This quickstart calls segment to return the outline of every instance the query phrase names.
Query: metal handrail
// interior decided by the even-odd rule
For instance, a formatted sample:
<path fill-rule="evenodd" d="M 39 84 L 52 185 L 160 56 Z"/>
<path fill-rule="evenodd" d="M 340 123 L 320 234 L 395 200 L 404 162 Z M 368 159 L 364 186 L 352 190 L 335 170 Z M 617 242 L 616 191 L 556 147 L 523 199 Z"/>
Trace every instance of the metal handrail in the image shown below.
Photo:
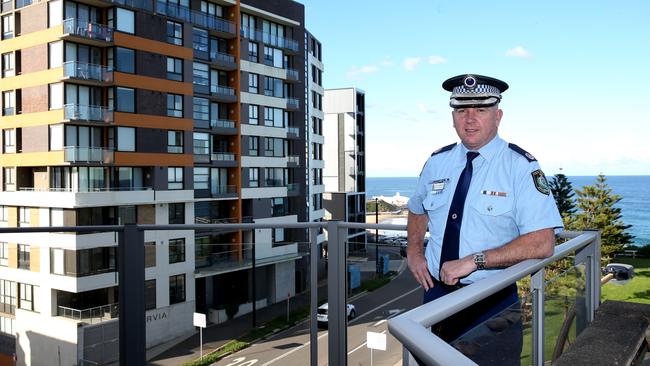
<path fill-rule="evenodd" d="M 589 258 L 593 262 L 599 263 L 599 244 L 600 238 L 598 232 L 585 232 L 567 242 L 555 247 L 554 253 L 551 257 L 544 259 L 531 259 L 523 261 L 487 278 L 460 289 L 442 297 L 389 320 L 388 325 L 389 330 L 405 347 L 428 365 L 476 365 L 459 351 L 428 330 L 432 325 L 460 311 L 529 275 L 539 273 L 549 264 L 566 257 L 571 253 L 589 246 L 593 246 L 593 253 Z M 591 305 L 588 309 L 591 314 L 588 319 L 593 319 L 593 312 L 598 305 L 598 301 L 593 301 L 595 297 L 599 298 L 599 286 L 592 286 Z M 587 272 L 588 282 L 593 282 L 594 278 L 594 263 L 591 263 Z M 533 361 L 539 361 L 539 355 L 533 354 Z M 577 233 L 566 233 L 561 237 L 569 237 Z M 540 305 L 538 300 L 538 306 L 543 306 L 543 298 Z"/>
<path fill-rule="evenodd" d="M 63 63 L 64 72 L 64 76 L 69 77 L 87 80 L 93 80 L 101 82 L 113 82 L 113 69 L 114 68 L 97 64 L 86 63 L 75 61 L 68 61 Z"/>

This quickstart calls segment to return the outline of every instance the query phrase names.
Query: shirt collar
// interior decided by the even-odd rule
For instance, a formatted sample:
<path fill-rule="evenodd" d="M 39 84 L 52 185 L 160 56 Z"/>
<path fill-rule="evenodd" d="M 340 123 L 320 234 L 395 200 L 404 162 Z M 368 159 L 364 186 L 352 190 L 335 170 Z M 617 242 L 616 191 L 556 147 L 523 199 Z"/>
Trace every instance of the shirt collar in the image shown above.
<path fill-rule="evenodd" d="M 498 152 L 502 148 L 505 143 L 505 141 L 498 136 L 498 133 L 490 142 L 478 150 L 481 156 L 489 162 Z M 466 153 L 470 150 L 462 143 L 460 143 L 460 153 L 458 157 L 459 161 L 458 162 L 459 165 L 465 165 L 466 159 Z"/>

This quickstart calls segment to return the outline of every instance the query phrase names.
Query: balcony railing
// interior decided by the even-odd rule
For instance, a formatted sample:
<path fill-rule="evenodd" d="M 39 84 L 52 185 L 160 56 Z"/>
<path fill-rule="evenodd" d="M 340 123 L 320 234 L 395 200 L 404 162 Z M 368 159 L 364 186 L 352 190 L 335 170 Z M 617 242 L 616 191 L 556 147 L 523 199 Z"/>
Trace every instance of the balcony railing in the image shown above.
<path fill-rule="evenodd" d="M 37 188 L 33 187 L 20 187 L 18 191 L 31 192 L 69 192 L 73 193 L 98 192 L 119 192 L 142 191 L 149 191 L 153 189 L 152 187 L 98 187 L 78 188 L 78 187 L 74 189 L 70 187 Z"/>
<path fill-rule="evenodd" d="M 298 127 L 287 127 L 287 134 L 290 135 L 298 137 L 300 135 L 300 131 Z"/>
<path fill-rule="evenodd" d="M 16 0 L 16 9 L 18 9 L 32 4 L 33 2 L 33 0 Z"/>
<path fill-rule="evenodd" d="M 236 154 L 227 152 L 215 152 L 211 153 L 211 160 L 214 161 L 235 161 L 236 159 Z"/>
<path fill-rule="evenodd" d="M 64 161 L 75 163 L 113 163 L 113 150 L 97 147 L 88 147 L 66 146 L 64 148 Z"/>
<path fill-rule="evenodd" d="M 299 164 L 300 162 L 300 156 L 298 155 L 291 155 L 287 156 L 287 162 L 290 164 Z"/>
<path fill-rule="evenodd" d="M 107 107 L 87 105 L 71 104 L 64 104 L 64 118 L 67 120 L 100 122 L 109 123 L 113 123 L 113 111 Z"/>
<path fill-rule="evenodd" d="M 221 119 L 214 119 L 210 120 L 210 127 L 213 128 L 235 128 L 235 122 L 231 120 Z"/>
<path fill-rule="evenodd" d="M 99 40 L 107 42 L 113 42 L 113 28 L 108 26 L 92 22 L 85 21 L 81 21 L 75 18 L 70 18 L 63 21 L 64 34 L 69 34 L 95 40 Z"/>
<path fill-rule="evenodd" d="M 287 98 L 287 108 L 298 109 L 300 108 L 300 100 L 296 98 Z"/>
<path fill-rule="evenodd" d="M 235 35 L 235 24 L 231 22 L 212 15 L 190 9 L 190 8 L 176 4 L 170 3 L 163 1 L 156 1 L 156 11 L 162 14 L 184 20 L 191 23 L 216 31 Z"/>
<path fill-rule="evenodd" d="M 106 67 L 101 65 L 85 63 L 74 61 L 70 61 L 63 63 L 64 76 L 74 78 L 104 82 L 113 82 L 113 72 L 112 68 Z"/>
<path fill-rule="evenodd" d="M 114 303 L 105 305 L 81 310 L 63 306 L 57 306 L 57 316 L 63 317 L 91 324 L 99 323 L 105 321 L 118 318 L 119 314 L 119 303 Z"/>
<path fill-rule="evenodd" d="M 273 46 L 290 50 L 294 52 L 299 52 L 299 43 L 295 40 L 270 34 L 256 29 L 243 26 L 245 27 L 241 27 L 241 35 L 251 40 L 257 41 L 261 41 L 266 44 Z"/>
<path fill-rule="evenodd" d="M 210 54 L 210 59 L 213 61 L 218 61 L 230 63 L 234 63 L 236 61 L 235 60 L 234 56 L 230 55 L 229 54 L 215 51 L 211 51 Z"/>
<path fill-rule="evenodd" d="M 222 94 L 235 96 L 235 90 L 234 88 L 218 85 L 211 85 L 210 88 L 210 92 L 216 94 Z"/>
<path fill-rule="evenodd" d="M 288 79 L 297 80 L 295 81 L 299 80 L 299 74 L 298 70 L 292 69 L 287 68 L 286 70 Z"/>
<path fill-rule="evenodd" d="M 106 0 L 109 2 L 120 5 L 125 5 L 131 7 L 145 10 L 149 11 L 153 11 L 153 5 L 152 1 L 148 0 Z"/>
<path fill-rule="evenodd" d="M 232 195 L 237 193 L 237 186 L 235 185 L 221 185 L 217 186 L 212 186 L 211 189 L 211 194 L 213 197 L 217 196 Z"/>

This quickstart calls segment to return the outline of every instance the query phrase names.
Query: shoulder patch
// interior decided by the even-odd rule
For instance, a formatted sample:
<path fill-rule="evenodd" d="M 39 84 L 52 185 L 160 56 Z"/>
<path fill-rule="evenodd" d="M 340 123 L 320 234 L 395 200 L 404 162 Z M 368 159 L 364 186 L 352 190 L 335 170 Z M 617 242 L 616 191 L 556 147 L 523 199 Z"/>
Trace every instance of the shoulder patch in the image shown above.
<path fill-rule="evenodd" d="M 441 148 L 440 148 L 432 153 L 431 156 L 437 155 L 437 154 L 451 150 L 457 143 L 453 143 L 453 144 L 448 145 Z"/>
<path fill-rule="evenodd" d="M 523 156 L 530 162 L 537 161 L 537 160 L 534 156 L 523 149 L 517 145 L 512 143 L 509 143 L 509 148 Z"/>
<path fill-rule="evenodd" d="M 536 189 L 541 193 L 545 195 L 549 195 L 550 194 L 550 190 L 548 182 L 542 170 L 538 169 L 531 173 L 533 181 L 534 184 Z"/>

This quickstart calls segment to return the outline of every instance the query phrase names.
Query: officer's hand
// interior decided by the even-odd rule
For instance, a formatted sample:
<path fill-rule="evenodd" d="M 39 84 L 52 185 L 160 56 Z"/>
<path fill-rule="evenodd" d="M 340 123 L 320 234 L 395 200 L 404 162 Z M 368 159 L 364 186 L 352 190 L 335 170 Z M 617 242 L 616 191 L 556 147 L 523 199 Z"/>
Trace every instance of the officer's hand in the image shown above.
<path fill-rule="evenodd" d="M 407 249 L 407 260 L 408 266 L 417 282 L 427 291 L 434 286 L 433 281 L 429 272 L 426 259 L 422 253 L 418 253 L 409 246 Z"/>
<path fill-rule="evenodd" d="M 464 258 L 443 263 L 440 273 L 441 281 L 448 285 L 454 285 L 462 278 L 468 275 L 476 270 L 476 266 L 471 255 Z"/>

